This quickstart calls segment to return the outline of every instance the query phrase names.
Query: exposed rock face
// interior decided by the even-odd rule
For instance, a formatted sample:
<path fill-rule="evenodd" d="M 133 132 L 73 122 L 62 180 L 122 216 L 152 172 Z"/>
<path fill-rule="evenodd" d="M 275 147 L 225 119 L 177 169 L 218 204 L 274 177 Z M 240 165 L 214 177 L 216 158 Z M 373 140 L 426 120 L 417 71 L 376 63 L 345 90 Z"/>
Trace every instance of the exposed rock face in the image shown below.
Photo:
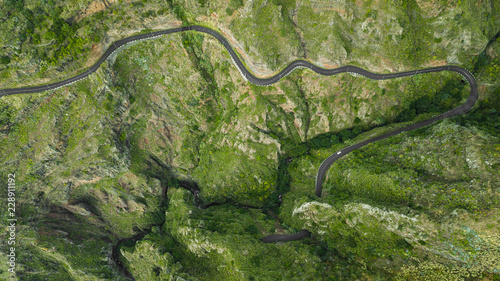
<path fill-rule="evenodd" d="M 485 234 L 481 235 L 486 229 L 480 227 L 468 218 L 466 212 L 455 210 L 447 222 L 439 224 L 434 223 L 425 216 L 407 216 L 393 211 L 385 210 L 362 203 L 351 203 L 344 206 L 342 210 L 336 210 L 331 206 L 323 203 L 313 202 L 307 202 L 296 208 L 293 213 L 302 224 L 332 243 L 332 247 L 347 255 L 355 252 L 359 255 L 366 255 L 363 259 L 373 266 L 391 266 L 396 278 L 413 277 L 416 272 L 423 272 L 432 279 L 450 277 L 456 278 L 479 277 L 485 272 L 495 272 L 500 266 L 499 250 L 497 241 L 484 239 Z M 417 265 L 402 265 L 402 261 L 413 255 L 419 256 L 424 255 L 431 261 L 422 262 Z M 459 265 L 454 273 L 441 265 L 445 263 Z M 394 270 L 398 264 L 403 266 L 402 270 Z M 491 214 L 496 217 L 487 219 L 498 220 L 498 215 Z M 403 252 L 400 248 L 406 248 Z"/>

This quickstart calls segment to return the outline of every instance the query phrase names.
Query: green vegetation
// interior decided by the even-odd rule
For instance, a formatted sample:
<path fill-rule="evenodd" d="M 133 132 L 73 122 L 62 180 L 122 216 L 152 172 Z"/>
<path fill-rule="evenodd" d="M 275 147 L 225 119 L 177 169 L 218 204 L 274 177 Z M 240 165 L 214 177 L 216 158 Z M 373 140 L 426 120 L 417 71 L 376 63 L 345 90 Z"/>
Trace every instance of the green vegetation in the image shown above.
<path fill-rule="evenodd" d="M 321 199 L 314 195 L 315 174 L 322 161 L 337 150 L 449 110 L 463 102 L 469 90 L 458 75 L 444 72 L 378 82 L 349 74 L 324 77 L 300 68 L 274 85 L 262 87 L 246 83 L 219 42 L 200 33 L 187 32 L 139 42 L 124 48 L 89 78 L 58 90 L 38 94 L 1 97 L 0 104 L 0 178 L 16 172 L 19 259 L 18 278 L 24 280 L 125 280 L 125 271 L 138 280 L 172 279 L 199 280 L 498 280 L 499 184 L 499 99 L 500 41 L 485 45 L 499 30 L 498 3 L 470 1 L 312 1 L 166 1 L 151 0 L 106 2 L 5 1 L 0 13 L 0 73 L 2 88 L 51 82 L 78 72 L 97 58 L 113 40 L 169 26 L 200 24 L 220 30 L 229 38 L 248 67 L 257 75 L 267 76 L 299 57 L 328 68 L 352 63 L 381 74 L 450 63 L 469 68 L 480 84 L 480 102 L 470 113 L 366 146 L 338 160 L 328 172 Z M 274 233 L 290 234 L 306 228 L 313 234 L 304 240 L 280 244 L 264 244 L 258 239 Z M 0 279 L 7 279 L 5 254 L 1 256 Z M 8 212 L 2 204 L 0 212 L 4 228 Z"/>
<path fill-rule="evenodd" d="M 217 104 L 219 100 L 219 91 L 214 75 L 214 69 L 212 65 L 208 56 L 203 51 L 202 45 L 203 45 L 204 36 L 196 32 L 184 32 L 183 35 L 183 40 L 182 42 L 185 48 L 191 53 L 193 57 L 193 61 L 196 67 L 201 74 L 203 78 L 207 83 L 207 87 L 205 88 L 201 98 L 206 99 L 210 98 L 210 104 L 204 106 L 214 111 L 217 110 Z M 215 116 L 208 116 L 208 119 L 213 118 Z"/>
<path fill-rule="evenodd" d="M 57 66 L 67 61 L 78 60 L 80 55 L 88 50 L 89 38 L 99 38 L 96 36 L 82 37 L 78 36 L 77 31 L 82 28 L 78 23 L 69 23 L 61 17 L 63 11 L 61 7 L 57 7 L 52 0 L 34 9 L 26 5 L 24 0 L 18 0 L 16 1 L 5 1 L 4 6 L 5 10 L 3 16 L 8 18 L 3 24 L 3 28 L 17 35 L 16 41 L 25 49 L 40 59 L 42 65 Z M 13 22 L 17 22 L 17 28 L 21 27 L 19 31 L 14 32 L 10 25 Z M 11 59 L 7 56 L 2 56 L 1 61 L 4 64 L 8 64 Z M 53 46 L 58 46 L 57 50 L 44 46 Z M 45 47 L 40 47 L 36 45 L 42 45 Z"/>
<path fill-rule="evenodd" d="M 463 89 L 466 89 L 465 82 L 461 82 L 456 80 L 449 80 L 439 91 L 431 96 L 425 96 L 421 97 L 416 100 L 411 102 L 409 106 L 402 111 L 395 119 L 396 122 L 405 122 L 413 119 L 420 114 L 442 112 L 449 110 L 459 104 L 469 94 Z"/>
<path fill-rule="evenodd" d="M 226 11 L 227 15 L 232 16 L 234 11 L 243 6 L 243 0 L 231 0 L 230 3 L 229 7 L 227 7 L 225 11 Z"/>
<path fill-rule="evenodd" d="M 14 114 L 14 112 L 13 108 L 4 102 L 0 100 L 0 127 L 8 126 L 9 125 Z"/>
<path fill-rule="evenodd" d="M 472 213 L 493 207 L 500 203 L 499 198 L 493 194 L 482 192 L 481 187 L 493 172 L 495 163 L 490 160 L 479 160 L 471 157 L 495 154 L 495 143 L 489 143 L 486 148 L 482 148 L 480 154 L 472 153 L 478 149 L 473 143 L 486 145 L 486 140 L 464 128 L 445 122 L 429 130 L 408 133 L 408 137 L 396 137 L 369 145 L 359 151 L 355 151 L 346 159 L 334 164 L 326 186 L 334 201 L 345 200 L 350 201 L 361 198 L 387 206 L 388 204 L 407 205 L 421 210 L 425 209 L 432 214 L 439 214 L 443 212 L 442 208 L 450 212 L 457 208 L 466 209 Z M 471 163 L 486 162 L 491 164 L 480 168 Z M 444 163 L 455 163 L 452 167 Z M 447 139 L 443 143 L 438 139 Z M 462 137 L 451 137 L 456 134 Z M 356 166 L 357 168 L 346 168 Z"/>
<path fill-rule="evenodd" d="M 145 237 L 145 241 L 160 245 L 168 252 L 172 253 L 173 261 L 168 265 L 164 264 L 160 271 L 180 271 L 189 276 L 198 278 L 202 280 L 216 277 L 230 280 L 251 279 L 290 279 L 298 275 L 303 276 L 307 279 L 319 279 L 321 275 L 319 260 L 314 254 L 315 250 L 313 246 L 294 243 L 279 246 L 271 244 L 264 244 L 256 239 L 263 233 L 273 229 L 273 221 L 257 210 L 244 209 L 227 206 L 214 206 L 207 210 L 199 210 L 189 206 L 190 197 L 186 191 L 177 189 L 169 189 L 168 196 L 170 200 L 169 209 L 166 214 L 171 223 L 165 224 L 162 233 L 151 234 Z M 293 271 L 283 269 L 291 266 L 295 266 Z M 172 237 L 176 243 L 168 239 L 163 237 Z M 200 243 L 193 243 L 193 241 L 204 241 Z M 193 268 L 192 264 L 199 265 Z M 136 246 L 136 251 L 141 249 Z M 293 253 L 294 257 L 288 254 Z"/>
<path fill-rule="evenodd" d="M 299 37 L 293 26 L 291 19 L 292 5 L 282 6 L 280 1 L 269 1 L 266 5 L 264 0 L 253 1 L 253 6 L 257 7 L 251 11 L 251 17 L 236 17 L 233 21 L 231 27 L 232 32 L 239 38 L 242 38 L 243 47 L 245 52 L 249 52 L 253 55 L 264 60 L 270 69 L 276 70 L 285 64 L 293 60 L 297 53 L 300 53 L 300 44 Z M 265 28 L 261 23 L 267 23 Z"/>
<path fill-rule="evenodd" d="M 6 56 L 1 56 L 0 59 L 0 63 L 5 64 L 9 64 L 11 61 L 10 57 Z"/>

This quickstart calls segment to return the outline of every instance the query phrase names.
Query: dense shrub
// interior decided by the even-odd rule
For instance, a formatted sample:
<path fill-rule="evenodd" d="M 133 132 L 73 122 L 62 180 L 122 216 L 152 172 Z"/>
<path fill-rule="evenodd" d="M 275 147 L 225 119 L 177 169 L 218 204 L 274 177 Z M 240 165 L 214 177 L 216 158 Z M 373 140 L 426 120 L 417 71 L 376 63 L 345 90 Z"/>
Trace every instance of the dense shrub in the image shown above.
<path fill-rule="evenodd" d="M 453 107 L 458 105 L 458 104 L 462 98 L 462 90 L 464 89 L 465 85 L 459 81 L 455 80 L 451 80 L 446 83 L 442 89 L 432 96 L 430 95 L 425 96 L 421 97 L 414 101 L 398 115 L 395 119 L 396 122 L 405 122 L 413 120 L 416 116 L 424 113 L 441 112 L 452 109 Z"/>
<path fill-rule="evenodd" d="M 11 60 L 10 61 L 10 57 L 6 56 L 1 56 L 0 59 L 0 63 L 3 64 L 9 64 Z"/>

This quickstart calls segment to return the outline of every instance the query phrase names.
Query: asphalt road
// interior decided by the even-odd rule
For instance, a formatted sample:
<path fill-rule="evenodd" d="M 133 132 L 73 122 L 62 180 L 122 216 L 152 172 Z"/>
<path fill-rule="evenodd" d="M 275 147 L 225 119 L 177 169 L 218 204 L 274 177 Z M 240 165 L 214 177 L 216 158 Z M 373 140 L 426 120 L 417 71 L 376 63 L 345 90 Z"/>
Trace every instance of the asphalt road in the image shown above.
<path fill-rule="evenodd" d="M 296 68 L 308 68 L 319 74 L 327 76 L 334 75 L 346 72 L 361 75 L 374 80 L 383 80 L 411 76 L 419 74 L 446 71 L 451 71 L 461 74 L 470 85 L 470 94 L 466 102 L 460 106 L 433 118 L 423 121 L 414 124 L 359 143 L 345 148 L 333 154 L 323 161 L 318 170 L 315 185 L 317 197 L 321 197 L 322 193 L 322 185 L 325 175 L 332 163 L 354 150 L 362 147 L 368 144 L 388 137 L 396 135 L 404 131 L 409 131 L 426 126 L 443 119 L 463 114 L 469 111 L 474 105 L 478 97 L 477 83 L 473 75 L 465 69 L 457 66 L 441 66 L 397 73 L 385 74 L 377 74 L 355 66 L 349 65 L 333 69 L 324 69 L 314 65 L 307 61 L 301 60 L 294 61 L 289 64 L 277 74 L 268 78 L 259 78 L 252 74 L 245 66 L 227 40 L 219 33 L 211 29 L 201 26 L 186 26 L 142 34 L 129 37 L 113 42 L 96 63 L 76 76 L 57 82 L 50 84 L 31 87 L 4 89 L 0 90 L 0 97 L 10 95 L 35 93 L 53 90 L 74 83 L 87 77 L 96 71 L 104 61 L 118 49 L 131 42 L 159 37 L 163 35 L 192 30 L 208 34 L 217 39 L 227 50 L 230 54 L 233 61 L 245 79 L 257 85 L 270 85 L 275 83 L 287 75 Z M 263 238 L 260 240 L 267 243 L 273 242 L 298 240 L 310 235 L 309 230 L 303 230 L 295 234 L 289 235 L 274 234 Z"/>
<path fill-rule="evenodd" d="M 374 74 L 362 69 L 356 68 L 355 72 L 372 79 L 381 80 L 409 76 L 422 73 L 427 73 L 445 71 L 451 71 L 459 73 L 468 81 L 471 90 L 468 98 L 465 103 L 460 106 L 446 112 L 438 116 L 410 125 L 393 131 L 367 140 L 345 148 L 331 155 L 323 161 L 318 170 L 315 186 L 316 190 L 316 196 L 321 197 L 322 193 L 322 183 L 326 173 L 331 165 L 338 159 L 353 151 L 373 142 L 392 136 L 396 135 L 404 131 L 409 131 L 429 125 L 437 121 L 447 118 L 463 114 L 469 111 L 474 105 L 478 98 L 478 91 L 476 81 L 473 75 L 465 69 L 457 66 L 440 66 L 442 67 L 437 67 L 413 71 L 390 74 Z M 358 72 L 360 69 L 363 73 Z"/>

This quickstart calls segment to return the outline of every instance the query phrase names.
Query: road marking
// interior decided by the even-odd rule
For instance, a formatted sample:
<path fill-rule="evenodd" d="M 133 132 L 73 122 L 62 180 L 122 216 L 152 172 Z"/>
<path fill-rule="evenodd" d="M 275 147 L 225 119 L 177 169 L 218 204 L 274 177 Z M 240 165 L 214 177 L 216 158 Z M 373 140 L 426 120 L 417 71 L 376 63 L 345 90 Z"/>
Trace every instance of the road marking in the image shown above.
<path fill-rule="evenodd" d="M 186 31 L 195 30 L 210 35 L 214 37 L 225 46 L 230 55 L 232 61 L 242 76 L 245 81 L 253 80 L 251 82 L 257 85 L 270 85 L 278 82 L 283 76 L 287 76 L 296 68 L 301 68 L 305 66 L 292 67 L 287 73 L 279 73 L 275 76 L 268 78 L 257 78 L 246 68 L 241 60 L 237 57 L 236 53 L 227 40 L 219 33 L 213 30 L 199 26 L 188 26 L 186 27 L 169 29 L 160 31 L 160 35 L 154 36 L 150 33 L 146 34 L 146 38 L 139 38 L 143 35 L 137 35 L 122 39 L 123 40 L 132 39 L 130 41 L 117 48 L 115 42 L 111 44 L 116 48 L 105 58 L 99 58 L 98 62 L 89 68 L 85 76 L 75 81 L 69 82 L 72 78 L 62 81 L 68 81 L 57 88 L 74 83 L 86 78 L 96 71 L 104 61 L 106 61 L 110 56 L 121 48 L 133 42 L 157 38 L 165 34 L 169 34 Z M 468 101 L 462 105 L 430 119 L 419 122 L 424 122 L 434 120 L 430 123 L 443 119 L 442 117 L 451 113 L 460 112 L 466 109 L 464 113 L 469 111 L 474 105 L 477 98 L 477 84 L 474 75 L 466 69 L 459 67 L 455 67 L 451 70 L 452 66 L 431 68 L 420 70 L 416 70 L 413 74 L 412 72 L 387 74 L 377 74 L 361 69 L 360 73 L 366 71 L 366 75 L 356 72 L 361 68 L 355 67 L 351 73 L 350 67 L 346 67 L 346 71 L 339 71 L 341 67 L 334 69 L 323 69 L 319 71 L 312 70 L 317 66 L 307 62 L 305 67 L 310 69 L 321 75 L 331 75 L 344 72 L 352 74 L 356 77 L 361 76 L 371 79 L 376 79 L 380 78 L 382 80 L 410 76 L 416 75 L 420 72 L 425 73 L 445 71 L 452 71 L 458 73 L 469 83 L 471 90 Z M 30 87 L 23 89 L 5 89 L 1 90 L 2 95 L 20 94 L 24 91 L 29 91 L 37 87 Z M 319 168 L 316 178 L 315 187 L 321 191 L 321 186 L 318 182 L 318 175 L 321 170 L 326 170 L 323 166 L 333 155 L 333 153 L 323 161 Z M 353 144 L 336 153 L 339 155 L 348 150 L 353 146 L 358 144 Z M 267 83 L 263 82 L 268 79 L 273 81 L 276 76 L 278 78 L 277 82 Z M 469 108 L 469 100 L 471 96 L 474 99 Z M 44 92 L 43 87 L 33 93 Z M 408 126 L 397 130 L 405 131 Z M 296 61 L 289 64 L 290 65 L 302 62 Z M 50 86 L 46 85 L 48 91 L 52 90 Z M 237 62 L 240 62 L 243 68 L 240 67 Z M 470 81 L 467 77 L 471 78 Z"/>

